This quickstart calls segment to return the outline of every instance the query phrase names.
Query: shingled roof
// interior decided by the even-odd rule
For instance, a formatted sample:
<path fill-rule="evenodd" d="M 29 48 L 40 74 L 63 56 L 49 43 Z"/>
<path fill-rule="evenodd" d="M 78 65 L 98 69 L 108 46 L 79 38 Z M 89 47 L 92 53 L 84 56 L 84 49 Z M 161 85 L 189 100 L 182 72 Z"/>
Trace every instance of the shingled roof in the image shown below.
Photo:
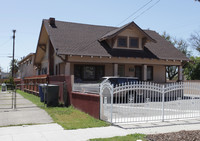
<path fill-rule="evenodd" d="M 117 27 L 101 26 L 84 24 L 74 23 L 69 22 L 55 21 L 55 26 L 50 26 L 48 20 L 43 20 L 43 23 L 49 36 L 51 42 L 55 50 L 57 50 L 57 54 L 64 55 L 83 55 L 90 56 L 123 57 L 130 57 L 153 58 L 158 59 L 175 60 L 179 60 L 188 61 L 189 59 L 172 45 L 172 44 L 167 41 L 157 33 L 155 31 L 147 30 L 143 30 L 148 36 L 152 38 L 156 42 L 149 42 L 145 44 L 144 50 L 127 50 L 110 48 L 105 41 L 100 41 L 101 38 L 109 34 L 109 35 L 114 31 L 118 31 L 119 28 Z"/>

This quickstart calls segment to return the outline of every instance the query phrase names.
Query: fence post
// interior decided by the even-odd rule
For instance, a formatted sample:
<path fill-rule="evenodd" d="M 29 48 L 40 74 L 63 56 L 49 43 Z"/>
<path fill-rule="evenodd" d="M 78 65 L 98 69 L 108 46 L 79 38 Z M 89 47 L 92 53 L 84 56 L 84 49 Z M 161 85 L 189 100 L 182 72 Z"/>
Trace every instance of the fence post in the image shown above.
<path fill-rule="evenodd" d="M 15 87 L 14 94 L 14 109 L 16 109 L 16 97 L 17 99 L 16 93 L 16 89 Z"/>
<path fill-rule="evenodd" d="M 165 85 L 162 85 L 162 122 L 164 122 L 164 105 L 165 91 Z"/>
<path fill-rule="evenodd" d="M 102 97 L 102 84 L 99 85 L 100 89 L 99 91 L 100 99 L 100 119 L 102 120 L 103 119 L 102 116 L 102 109 L 103 111 L 102 102 L 103 102 Z"/>
<path fill-rule="evenodd" d="M 113 108 L 113 87 L 114 87 L 112 83 L 111 92 L 111 122 L 112 124 L 112 120 Z"/>

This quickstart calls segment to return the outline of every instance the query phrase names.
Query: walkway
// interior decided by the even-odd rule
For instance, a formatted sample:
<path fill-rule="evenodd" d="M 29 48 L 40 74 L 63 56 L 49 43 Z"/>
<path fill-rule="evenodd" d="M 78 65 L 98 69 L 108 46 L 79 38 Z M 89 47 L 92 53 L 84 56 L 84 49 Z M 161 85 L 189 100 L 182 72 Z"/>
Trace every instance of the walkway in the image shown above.
<path fill-rule="evenodd" d="M 30 124 L 45 123 L 47 124 L 33 125 L 29 125 L 6 127 L 0 127 L 0 141 L 67 141 L 85 141 L 89 139 L 96 138 L 105 138 L 117 136 L 124 136 L 128 134 L 140 133 L 145 134 L 151 134 L 162 133 L 175 132 L 183 130 L 200 130 L 200 119 L 191 119 L 176 121 L 164 122 L 140 123 L 124 124 L 120 124 L 117 126 L 102 127 L 96 128 L 92 128 L 72 130 L 65 130 L 59 125 L 55 123 L 50 123 L 53 121 L 48 114 L 43 110 L 39 108 L 35 105 L 29 101 L 25 99 L 20 95 L 17 94 L 17 110 L 10 109 L 10 104 L 11 93 L 0 93 L 0 126 L 16 125 L 23 124 Z"/>
<path fill-rule="evenodd" d="M 15 126 L 13 127 L 4 127 L 0 128 L 0 141 L 54 141 L 85 141 L 89 139 L 96 138 L 106 138 L 116 136 L 124 136 L 128 134 L 140 133 L 147 134 L 166 133 L 171 132 L 175 132 L 183 130 L 200 130 L 200 124 L 199 120 L 190 120 L 190 122 L 184 121 L 180 121 L 172 123 L 165 123 L 165 126 L 163 126 L 163 123 L 145 124 L 139 125 L 139 127 L 134 126 L 134 128 L 130 128 L 130 124 L 128 129 L 126 129 L 115 126 L 92 128 L 73 130 L 65 130 L 59 125 L 55 123 L 50 124 L 38 125 Z"/>
<path fill-rule="evenodd" d="M 53 121 L 49 115 L 44 110 L 39 108 L 34 104 L 28 100 L 22 97 L 21 95 L 17 94 L 17 100 L 16 98 L 17 104 L 17 109 L 15 110 L 12 109 L 12 93 L 6 92 L 0 92 L 0 126 L 18 125 L 23 124 L 34 124 L 49 123 L 53 122 Z"/>

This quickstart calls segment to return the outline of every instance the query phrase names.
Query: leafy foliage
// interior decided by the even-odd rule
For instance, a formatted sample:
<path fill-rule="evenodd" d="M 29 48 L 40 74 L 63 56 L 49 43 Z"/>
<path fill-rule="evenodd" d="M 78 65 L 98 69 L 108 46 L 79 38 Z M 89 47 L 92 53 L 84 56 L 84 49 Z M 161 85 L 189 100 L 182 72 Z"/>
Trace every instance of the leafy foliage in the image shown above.
<path fill-rule="evenodd" d="M 4 83 L 9 84 L 14 84 L 14 79 L 11 77 L 9 77 L 9 79 L 4 81 Z"/>
<path fill-rule="evenodd" d="M 200 80 L 200 72 L 199 74 L 200 70 L 200 57 L 191 57 L 190 59 L 194 62 L 188 63 L 187 63 L 185 68 L 184 71 L 184 75 L 185 75 L 187 80 Z"/>
<path fill-rule="evenodd" d="M 162 36 L 163 37 L 172 44 L 179 50 L 188 57 L 192 56 L 191 55 L 191 53 L 192 52 L 188 51 L 188 46 L 189 46 L 187 42 L 185 40 L 181 39 L 172 38 L 170 35 L 165 32 L 164 32 Z M 167 66 L 166 69 L 167 76 L 169 80 L 173 80 L 173 79 L 177 78 L 178 73 L 178 69 L 177 66 Z"/>
<path fill-rule="evenodd" d="M 199 52 L 200 52 L 200 33 L 198 32 L 194 32 L 196 33 L 191 34 L 190 41 L 191 45 Z"/>
<path fill-rule="evenodd" d="M 18 62 L 18 60 L 16 59 L 14 59 L 14 76 L 15 76 L 19 69 Z M 10 71 L 12 75 L 12 61 L 11 59 L 10 66 Z"/>

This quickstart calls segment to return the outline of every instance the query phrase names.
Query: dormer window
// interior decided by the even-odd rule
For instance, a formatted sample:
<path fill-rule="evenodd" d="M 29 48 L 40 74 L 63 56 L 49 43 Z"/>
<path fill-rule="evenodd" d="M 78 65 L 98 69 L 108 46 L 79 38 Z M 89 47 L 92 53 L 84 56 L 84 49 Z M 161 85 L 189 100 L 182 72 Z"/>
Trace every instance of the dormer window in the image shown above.
<path fill-rule="evenodd" d="M 118 36 L 117 42 L 117 46 L 120 47 L 127 47 L 127 37 L 120 36 L 119 38 Z"/>
<path fill-rule="evenodd" d="M 131 37 L 129 37 L 129 48 L 139 48 L 139 38 Z"/>

